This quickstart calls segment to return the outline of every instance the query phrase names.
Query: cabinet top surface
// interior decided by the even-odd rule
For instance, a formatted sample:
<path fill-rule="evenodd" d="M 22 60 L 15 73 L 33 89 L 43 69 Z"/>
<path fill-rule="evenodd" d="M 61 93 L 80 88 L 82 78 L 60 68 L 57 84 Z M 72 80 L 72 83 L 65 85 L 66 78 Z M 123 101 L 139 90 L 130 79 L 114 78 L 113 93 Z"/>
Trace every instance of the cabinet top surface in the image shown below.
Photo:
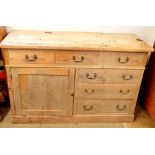
<path fill-rule="evenodd" d="M 27 49 L 47 49 L 68 50 L 90 50 L 117 51 L 139 52 L 152 52 L 153 48 L 146 44 L 143 40 L 139 39 L 136 35 L 132 34 L 124 33 L 110 33 L 88 32 L 62 32 L 30 31 L 11 31 L 7 36 L 1 43 L 0 46 L 2 48 L 15 48 L 20 49 L 18 48 Z"/>

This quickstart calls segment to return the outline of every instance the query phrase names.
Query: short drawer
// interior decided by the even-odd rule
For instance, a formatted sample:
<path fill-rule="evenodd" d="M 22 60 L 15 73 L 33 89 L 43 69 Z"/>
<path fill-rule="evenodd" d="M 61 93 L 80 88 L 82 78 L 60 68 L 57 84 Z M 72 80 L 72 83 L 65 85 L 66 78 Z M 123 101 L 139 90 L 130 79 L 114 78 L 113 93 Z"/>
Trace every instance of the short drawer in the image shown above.
<path fill-rule="evenodd" d="M 129 53 L 125 52 L 102 52 L 101 55 L 101 64 L 112 66 L 135 66 L 144 67 L 146 63 L 147 59 L 147 53 L 133 53 L 127 52 Z"/>
<path fill-rule="evenodd" d="M 99 59 L 100 61 L 100 52 L 92 52 L 84 51 L 86 52 L 78 51 L 77 52 L 73 51 L 75 52 L 71 51 L 70 52 L 64 51 L 66 52 L 61 51 L 57 51 L 56 54 L 56 63 L 59 64 L 74 64 L 79 65 L 83 64 L 81 65 L 88 64 L 98 64 L 100 63 Z"/>
<path fill-rule="evenodd" d="M 78 99 L 134 99 L 137 94 L 138 88 L 137 90 L 137 85 L 133 84 L 79 84 L 78 87 L 77 93 Z"/>
<path fill-rule="evenodd" d="M 112 114 L 116 114 L 114 113 L 119 114 L 117 113 L 122 114 L 129 114 L 131 111 L 132 104 L 134 104 L 133 101 L 134 100 L 79 100 L 75 106 L 76 106 L 75 109 L 75 114 L 80 115 L 97 115 Z"/>
<path fill-rule="evenodd" d="M 9 64 L 49 64 L 54 63 L 54 53 L 52 51 L 48 50 L 8 50 L 8 60 Z"/>
<path fill-rule="evenodd" d="M 120 69 L 77 69 L 77 76 L 79 83 L 97 83 L 114 84 L 112 83 L 121 84 L 134 84 L 141 82 L 142 77 L 143 73 L 143 70 L 138 70 Z"/>

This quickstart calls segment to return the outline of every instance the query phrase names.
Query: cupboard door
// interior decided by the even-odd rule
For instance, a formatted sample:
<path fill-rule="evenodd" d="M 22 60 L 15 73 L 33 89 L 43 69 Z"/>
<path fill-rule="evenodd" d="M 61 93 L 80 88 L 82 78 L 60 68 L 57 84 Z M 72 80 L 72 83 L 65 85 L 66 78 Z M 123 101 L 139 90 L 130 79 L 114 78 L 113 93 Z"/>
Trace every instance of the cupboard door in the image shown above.
<path fill-rule="evenodd" d="M 74 90 L 74 69 L 62 68 L 11 68 L 12 79 L 14 98 L 16 113 L 16 115 L 37 115 L 35 116 L 42 115 L 47 116 L 51 115 L 56 116 L 68 116 L 72 115 L 73 94 Z"/>

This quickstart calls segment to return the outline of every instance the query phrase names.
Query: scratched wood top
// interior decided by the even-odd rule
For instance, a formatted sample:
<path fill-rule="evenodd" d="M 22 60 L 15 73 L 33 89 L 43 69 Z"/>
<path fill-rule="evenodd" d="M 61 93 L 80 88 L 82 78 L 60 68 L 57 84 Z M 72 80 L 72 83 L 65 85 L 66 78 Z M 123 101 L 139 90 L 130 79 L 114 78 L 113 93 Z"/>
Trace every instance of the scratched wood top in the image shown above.
<path fill-rule="evenodd" d="M 153 48 L 146 44 L 143 40 L 139 39 L 136 35 L 132 34 L 122 33 L 110 33 L 88 32 L 56 32 L 34 31 L 23 31 L 19 30 L 21 31 L 14 31 L 10 32 L 6 38 L 1 42 L 0 47 L 3 48 L 9 48 L 36 49 L 49 49 L 70 50 L 92 50 L 97 51 L 95 50 L 112 51 L 117 51 L 138 52 L 152 52 Z"/>

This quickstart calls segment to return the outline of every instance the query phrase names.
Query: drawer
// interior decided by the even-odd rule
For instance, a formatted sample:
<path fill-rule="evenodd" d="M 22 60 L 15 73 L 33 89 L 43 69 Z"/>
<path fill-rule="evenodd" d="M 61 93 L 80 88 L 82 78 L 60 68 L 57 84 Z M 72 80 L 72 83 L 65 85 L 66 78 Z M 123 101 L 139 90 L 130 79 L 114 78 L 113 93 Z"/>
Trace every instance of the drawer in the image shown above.
<path fill-rule="evenodd" d="M 102 52 L 101 55 L 101 64 L 107 65 L 110 66 L 137 66 L 144 67 L 146 63 L 147 59 L 147 53 L 131 53 L 123 52 L 125 53 L 121 52 Z"/>
<path fill-rule="evenodd" d="M 97 115 L 112 114 L 116 114 L 114 113 L 119 114 L 117 113 L 122 114 L 129 114 L 131 112 L 131 108 L 133 103 L 133 100 L 79 100 L 76 105 L 75 112 L 76 110 L 75 114 L 80 115 Z"/>
<path fill-rule="evenodd" d="M 100 60 L 100 52 L 86 52 L 88 51 L 83 52 L 79 51 L 80 52 L 70 51 L 71 52 L 64 51 L 66 52 L 61 51 L 57 51 L 56 54 L 56 63 L 59 64 L 74 64 L 79 65 L 83 64 L 81 65 L 88 64 L 99 64 Z"/>
<path fill-rule="evenodd" d="M 118 69 L 77 69 L 77 76 L 79 83 L 103 83 L 108 84 L 112 83 L 123 84 L 134 84 L 141 82 L 141 79 L 143 74 L 143 70 L 136 70 Z"/>
<path fill-rule="evenodd" d="M 133 84 L 80 84 L 79 83 L 77 92 L 78 96 L 78 99 L 134 99 L 137 94 L 138 89 L 137 85 Z"/>
<path fill-rule="evenodd" d="M 8 50 L 8 60 L 9 64 L 49 64 L 54 63 L 54 52 L 53 52 L 49 50 Z"/>

